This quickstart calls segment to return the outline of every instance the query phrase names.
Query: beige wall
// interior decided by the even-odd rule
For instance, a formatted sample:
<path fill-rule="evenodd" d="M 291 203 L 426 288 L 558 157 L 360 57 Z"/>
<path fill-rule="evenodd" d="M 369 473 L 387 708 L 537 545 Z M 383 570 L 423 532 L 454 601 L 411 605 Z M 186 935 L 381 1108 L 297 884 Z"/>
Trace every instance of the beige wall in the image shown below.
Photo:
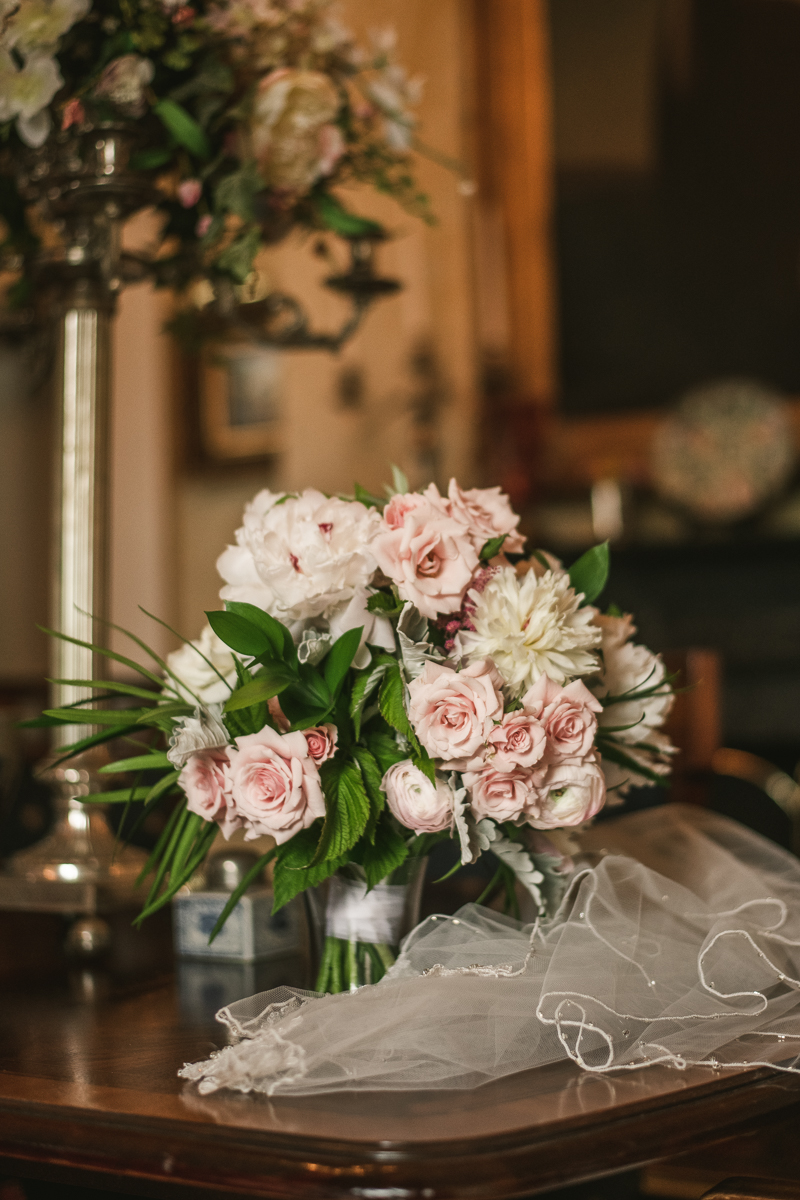
<path fill-rule="evenodd" d="M 286 451 L 271 465 L 208 471 L 175 471 L 184 432 L 175 422 L 168 339 L 161 331 L 172 301 L 144 284 L 123 293 L 115 328 L 111 471 L 112 475 L 111 617 L 164 653 L 175 641 L 139 611 L 140 604 L 192 637 L 201 629 L 204 609 L 219 605 L 215 560 L 235 531 L 245 502 L 262 486 L 349 491 L 354 480 L 378 490 L 396 461 L 416 485 L 455 473 L 467 484 L 474 478 L 475 352 L 471 250 L 471 198 L 459 190 L 458 176 L 423 158 L 416 170 L 439 221 L 428 228 L 389 200 L 362 189 L 346 197 L 353 209 L 382 220 L 394 237 L 380 250 L 380 270 L 403 281 L 402 292 L 378 304 L 341 355 L 296 352 L 285 356 Z M 6 384 L 0 379 L 0 557 L 0 674 L 38 675 L 45 668 L 45 646 L 32 624 L 46 616 L 47 485 L 50 469 L 45 402 L 36 409 L 16 398 L 12 367 L 0 361 Z M 342 16 L 358 32 L 393 23 L 398 31 L 398 54 L 412 74 L 426 77 L 420 132 L 426 142 L 447 155 L 462 158 L 469 143 L 469 45 L 466 34 L 468 0 L 345 0 Z M 330 269 L 305 246 L 290 241 L 267 258 L 276 285 L 307 300 L 319 326 L 336 328 L 347 311 L 342 300 L 318 285 Z M 364 403 L 357 409 L 343 408 L 337 391 L 342 370 L 355 367 L 364 374 Z M 432 401 L 441 406 L 436 423 L 423 437 L 413 415 Z M 414 361 L 422 349 L 436 368 L 434 381 L 419 374 Z M 119 634 L 112 645 L 136 658 Z M 137 239 L 148 236 L 145 221 Z"/>
<path fill-rule="evenodd" d="M 363 189 L 345 196 L 352 209 L 381 220 L 395 237 L 380 250 L 380 270 L 403 281 L 403 291 L 375 306 L 360 331 L 339 355 L 294 352 L 285 355 L 287 447 L 274 466 L 234 471 L 226 478 L 195 473 L 177 481 L 178 613 L 182 631 L 198 631 L 204 610 L 218 605 L 219 582 L 213 563 L 239 524 L 243 505 L 259 487 L 288 488 L 318 487 L 327 491 L 351 491 L 354 479 L 376 491 L 390 477 L 389 463 L 401 465 L 414 485 L 428 482 L 433 474 L 444 484 L 452 473 L 468 483 L 474 478 L 475 392 L 476 357 L 474 329 L 471 239 L 472 200 L 460 190 L 458 177 L 430 160 L 419 159 L 417 170 L 421 186 L 430 196 L 439 224 L 429 228 L 387 199 Z M 347 0 L 342 11 L 349 26 L 360 31 L 392 23 L 398 31 L 398 54 L 412 73 L 426 77 L 420 132 L 426 143 L 453 157 L 464 158 L 469 144 L 469 49 L 466 25 L 468 5 L 460 0 Z M 276 286 L 305 299 L 321 327 L 336 328 L 347 309 L 341 300 L 318 285 L 330 268 L 294 240 L 267 256 L 266 267 Z M 425 449 L 411 409 L 438 386 L 441 404 L 433 456 Z M 344 368 L 359 368 L 365 383 L 364 403 L 357 411 L 341 407 L 336 386 Z M 414 369 L 414 355 L 423 348 L 432 352 L 438 378 L 431 389 Z"/>

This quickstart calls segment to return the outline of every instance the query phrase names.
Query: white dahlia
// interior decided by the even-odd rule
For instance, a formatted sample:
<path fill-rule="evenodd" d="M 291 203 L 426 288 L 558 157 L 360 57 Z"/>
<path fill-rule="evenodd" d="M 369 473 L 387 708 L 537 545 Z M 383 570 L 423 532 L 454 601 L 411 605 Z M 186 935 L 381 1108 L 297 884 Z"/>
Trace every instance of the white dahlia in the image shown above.
<path fill-rule="evenodd" d="M 593 622 L 595 610 L 587 606 L 582 607 L 565 571 L 548 571 L 538 578 L 532 570 L 520 578 L 512 566 L 498 570 L 480 593 L 473 589 L 469 594 L 473 631 L 461 629 L 455 640 L 455 655 L 468 660 L 491 658 L 502 676 L 511 695 L 518 696 L 545 674 L 560 685 L 573 678 L 596 671 L 598 659 L 593 651 L 601 642 L 601 631 Z"/>

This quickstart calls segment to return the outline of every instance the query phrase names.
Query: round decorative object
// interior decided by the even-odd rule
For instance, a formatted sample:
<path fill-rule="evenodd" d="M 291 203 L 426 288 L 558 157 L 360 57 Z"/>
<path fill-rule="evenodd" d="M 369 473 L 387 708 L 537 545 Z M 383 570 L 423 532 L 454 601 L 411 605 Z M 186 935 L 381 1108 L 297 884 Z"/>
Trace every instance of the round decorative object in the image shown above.
<path fill-rule="evenodd" d="M 729 523 L 749 516 L 787 485 L 795 464 L 795 448 L 785 403 L 780 394 L 754 381 L 729 380 L 691 390 L 681 400 L 676 411 L 659 426 L 653 445 L 653 481 L 662 498 L 679 503 L 695 517 L 709 523 Z"/>

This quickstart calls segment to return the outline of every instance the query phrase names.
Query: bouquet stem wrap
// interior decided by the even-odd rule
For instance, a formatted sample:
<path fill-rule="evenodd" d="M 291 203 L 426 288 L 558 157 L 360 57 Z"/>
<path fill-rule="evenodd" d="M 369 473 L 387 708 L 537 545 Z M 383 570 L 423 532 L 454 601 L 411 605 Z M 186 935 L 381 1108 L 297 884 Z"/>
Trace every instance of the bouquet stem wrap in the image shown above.
<path fill-rule="evenodd" d="M 390 879 L 368 890 L 366 883 L 338 874 L 332 876 L 327 886 L 327 900 L 324 913 L 325 936 L 316 986 L 318 993 L 352 991 L 365 984 L 377 983 L 395 963 L 401 941 L 418 920 L 421 892 L 427 858 L 416 858 L 408 866 L 394 872 Z"/>
<path fill-rule="evenodd" d="M 596 865 L 579 865 L 557 914 L 530 926 L 470 904 L 451 917 L 428 917 L 405 941 L 396 964 L 381 982 L 350 995 L 319 997 L 285 988 L 235 1003 L 218 1014 L 235 1041 L 205 1062 L 187 1065 L 180 1074 L 208 1092 L 223 1088 L 274 1095 L 325 1092 L 347 1089 L 384 1090 L 471 1087 L 524 1070 L 568 1058 L 587 1072 L 632 1071 L 657 1063 L 680 1069 L 701 1063 L 717 1069 L 762 1065 L 800 1072 L 800 863 L 792 855 L 732 821 L 699 809 L 669 805 L 596 827 L 586 843 Z"/>

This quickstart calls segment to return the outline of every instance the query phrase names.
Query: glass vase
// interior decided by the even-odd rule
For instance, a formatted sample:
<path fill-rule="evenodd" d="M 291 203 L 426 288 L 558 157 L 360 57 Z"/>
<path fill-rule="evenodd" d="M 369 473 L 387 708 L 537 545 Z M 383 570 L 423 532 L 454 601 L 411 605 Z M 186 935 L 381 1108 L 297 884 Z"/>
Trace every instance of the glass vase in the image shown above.
<path fill-rule="evenodd" d="M 396 960 L 401 941 L 418 923 L 427 857 L 411 858 L 369 892 L 365 883 L 345 868 L 334 875 L 324 884 L 307 894 L 306 910 L 310 926 L 312 956 L 316 961 L 316 991 L 332 993 L 353 991 L 366 984 L 377 983 Z"/>

